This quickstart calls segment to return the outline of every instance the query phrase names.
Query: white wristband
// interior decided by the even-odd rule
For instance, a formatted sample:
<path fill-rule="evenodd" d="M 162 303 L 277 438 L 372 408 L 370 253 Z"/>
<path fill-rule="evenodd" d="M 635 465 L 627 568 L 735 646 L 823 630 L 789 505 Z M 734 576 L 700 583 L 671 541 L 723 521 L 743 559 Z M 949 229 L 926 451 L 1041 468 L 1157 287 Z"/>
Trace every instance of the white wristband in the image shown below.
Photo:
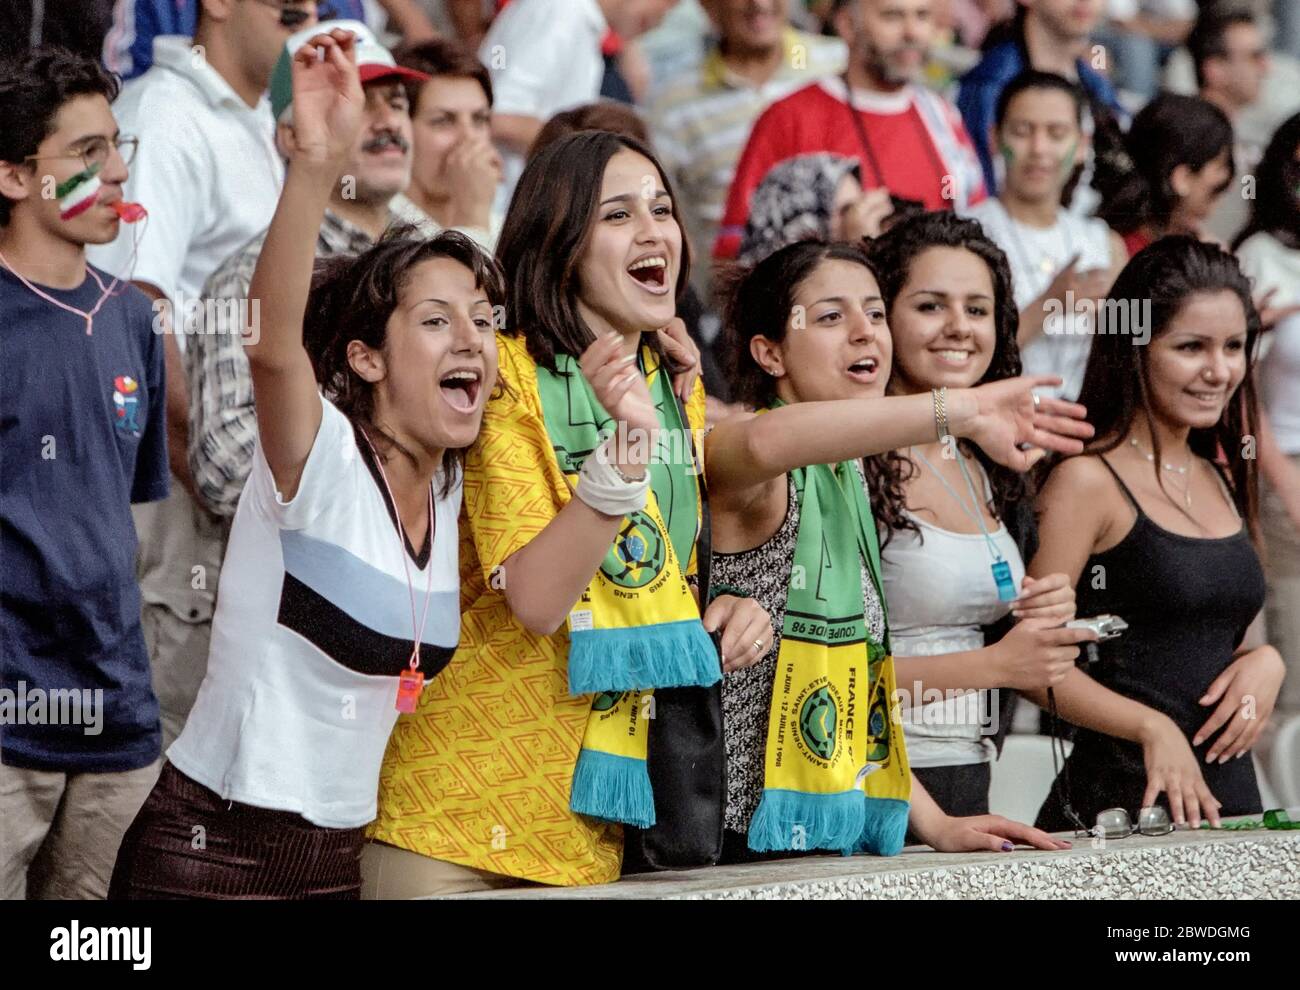
<path fill-rule="evenodd" d="M 591 508 L 606 515 L 618 517 L 626 516 L 645 507 L 650 483 L 649 471 L 640 479 L 629 481 L 624 478 L 609 458 L 607 445 L 591 453 L 583 463 L 576 488 L 576 495 Z"/>

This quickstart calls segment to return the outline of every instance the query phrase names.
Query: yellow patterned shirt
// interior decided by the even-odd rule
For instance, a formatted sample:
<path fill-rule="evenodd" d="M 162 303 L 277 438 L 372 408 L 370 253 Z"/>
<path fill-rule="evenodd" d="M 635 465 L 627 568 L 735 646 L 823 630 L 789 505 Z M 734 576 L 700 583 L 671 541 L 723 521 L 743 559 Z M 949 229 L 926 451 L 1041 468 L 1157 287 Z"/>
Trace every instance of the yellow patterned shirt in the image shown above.
<path fill-rule="evenodd" d="M 460 548 L 462 630 L 459 648 L 450 664 L 424 690 L 416 713 L 399 718 L 381 771 L 378 816 L 368 831 L 372 838 L 441 860 L 546 884 L 571 885 L 611 882 L 619 877 L 622 851 L 621 827 L 579 815 L 569 809 L 571 781 L 590 711 L 590 696 L 571 697 L 567 690 L 568 631 L 544 637 L 529 633 L 510 612 L 493 570 L 539 534 L 571 497 L 545 429 L 534 364 L 521 338 L 498 335 L 501 386 L 486 407 L 481 433 L 466 457 Z M 693 430 L 704 427 L 704 392 L 698 383 L 686 410 Z"/>

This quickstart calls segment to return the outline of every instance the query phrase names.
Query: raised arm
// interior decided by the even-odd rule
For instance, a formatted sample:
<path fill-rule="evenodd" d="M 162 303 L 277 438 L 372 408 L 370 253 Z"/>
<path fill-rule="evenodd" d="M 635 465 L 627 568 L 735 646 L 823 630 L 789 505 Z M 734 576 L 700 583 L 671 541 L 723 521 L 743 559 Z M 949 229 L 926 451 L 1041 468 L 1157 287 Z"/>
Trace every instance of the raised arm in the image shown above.
<path fill-rule="evenodd" d="M 250 297 L 259 304 L 259 334 L 246 341 L 262 448 L 281 496 L 289 500 L 295 493 L 321 421 L 321 406 L 312 365 L 303 344 L 303 320 L 314 264 L 316 239 L 332 190 L 361 125 L 364 104 L 351 33 L 339 29 L 315 36 L 294 55 L 292 66 L 295 147 L 283 191 L 250 285 Z"/>

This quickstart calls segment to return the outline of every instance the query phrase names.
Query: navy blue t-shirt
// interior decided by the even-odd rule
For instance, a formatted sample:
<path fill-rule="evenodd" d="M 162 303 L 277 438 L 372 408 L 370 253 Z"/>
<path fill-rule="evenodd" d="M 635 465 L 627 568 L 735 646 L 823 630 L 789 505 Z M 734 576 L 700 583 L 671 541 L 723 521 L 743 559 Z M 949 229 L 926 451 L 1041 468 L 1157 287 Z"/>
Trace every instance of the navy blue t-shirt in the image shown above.
<path fill-rule="evenodd" d="M 0 688 L 9 696 L 0 703 L 0 762 L 13 767 L 70 772 L 120 772 L 148 766 L 161 754 L 160 721 L 141 624 L 141 599 L 135 572 L 137 539 L 129 504 L 163 499 L 168 491 L 163 338 L 153 332 L 151 304 L 136 287 L 119 285 L 94 318 L 93 335 L 87 335 L 85 319 L 45 301 L 0 266 Z M 89 275 L 75 291 L 40 287 L 49 295 L 85 312 L 93 309 L 102 291 Z M 78 706 L 69 692 L 80 691 L 80 724 L 73 724 Z"/>

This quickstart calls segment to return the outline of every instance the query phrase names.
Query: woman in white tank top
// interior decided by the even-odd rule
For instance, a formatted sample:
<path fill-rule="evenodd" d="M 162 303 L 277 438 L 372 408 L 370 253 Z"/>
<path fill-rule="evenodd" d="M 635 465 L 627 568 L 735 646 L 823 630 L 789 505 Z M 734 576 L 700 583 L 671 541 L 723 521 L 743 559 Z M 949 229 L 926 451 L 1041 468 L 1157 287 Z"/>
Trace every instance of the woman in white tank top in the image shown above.
<path fill-rule="evenodd" d="M 987 814 L 989 775 L 1000 690 L 1046 687 L 1063 679 L 1090 633 L 1061 626 L 1074 617 L 1074 590 L 1063 574 L 1026 580 L 1020 550 L 1004 522 L 1027 497 L 1024 478 L 988 460 L 978 449 L 948 437 L 866 460 L 875 516 L 882 529 L 882 569 L 894 638 L 893 643 L 907 745 L 914 773 L 947 814 Z M 895 227 L 872 246 L 893 337 L 894 359 L 889 394 L 912 394 L 942 387 L 967 387 L 1020 374 L 1016 337 L 1017 313 L 1006 256 L 983 232 L 978 222 L 933 212 Z M 982 628 L 1012 614 L 1018 621 L 1001 641 L 987 646 Z"/>

